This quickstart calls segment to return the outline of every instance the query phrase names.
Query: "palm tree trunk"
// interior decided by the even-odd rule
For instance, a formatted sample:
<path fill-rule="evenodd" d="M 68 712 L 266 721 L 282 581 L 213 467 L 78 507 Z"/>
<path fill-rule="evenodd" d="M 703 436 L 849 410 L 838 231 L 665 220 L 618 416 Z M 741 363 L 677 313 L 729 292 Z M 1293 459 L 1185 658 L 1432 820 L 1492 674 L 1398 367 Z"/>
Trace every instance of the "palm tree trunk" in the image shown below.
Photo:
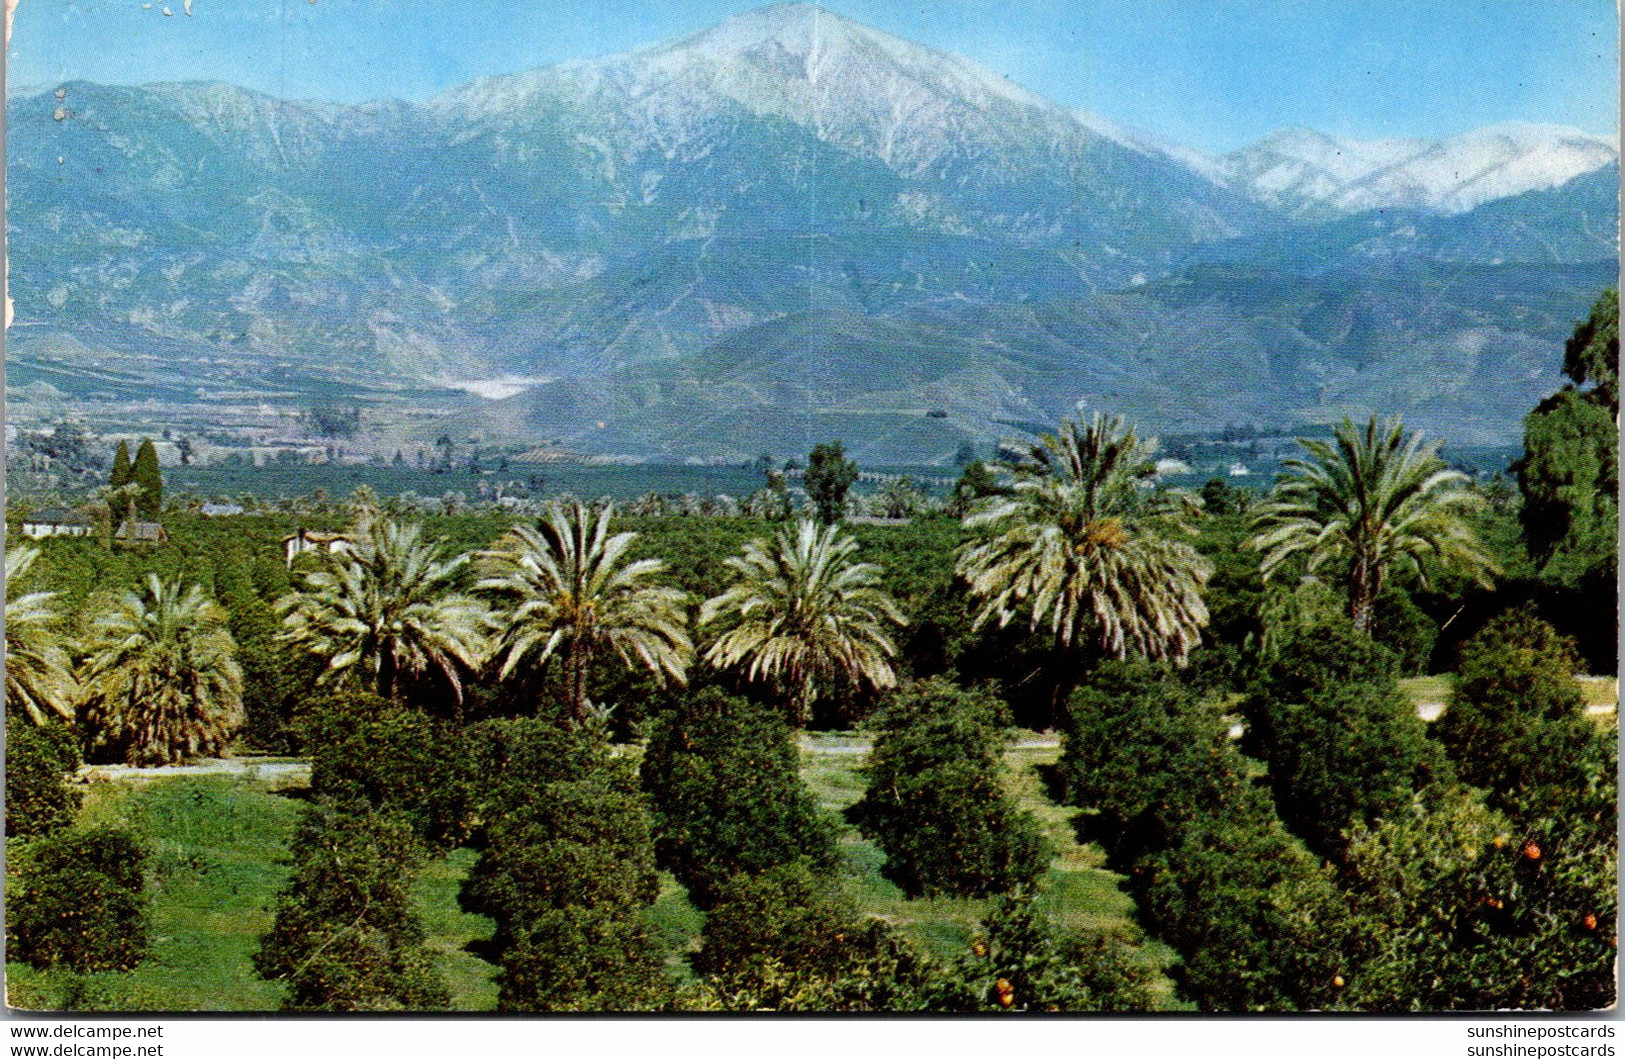
<path fill-rule="evenodd" d="M 378 696 L 386 700 L 393 701 L 397 682 L 396 676 L 397 670 L 396 660 L 393 651 L 387 649 L 382 652 L 378 674 L 377 685 Z"/>
<path fill-rule="evenodd" d="M 585 723 L 587 711 L 587 686 L 591 656 L 590 646 L 577 640 L 571 643 L 567 649 L 566 688 L 567 703 L 573 723 L 579 725 Z"/>
<path fill-rule="evenodd" d="M 1356 560 L 1351 574 L 1350 589 L 1350 614 L 1355 630 L 1364 635 L 1371 635 L 1374 605 L 1380 582 L 1380 572 L 1373 561 L 1367 557 L 1362 556 Z"/>

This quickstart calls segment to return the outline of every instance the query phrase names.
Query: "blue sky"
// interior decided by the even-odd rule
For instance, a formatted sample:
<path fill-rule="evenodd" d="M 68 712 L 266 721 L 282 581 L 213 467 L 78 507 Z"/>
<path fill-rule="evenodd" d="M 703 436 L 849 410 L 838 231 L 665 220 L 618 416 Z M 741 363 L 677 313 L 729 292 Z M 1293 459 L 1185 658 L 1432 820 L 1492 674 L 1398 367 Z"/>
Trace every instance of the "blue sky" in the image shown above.
<path fill-rule="evenodd" d="M 1508 119 L 1567 124 L 1612 137 L 1618 121 L 1618 20 L 1610 0 L 917 0 L 824 0 L 824 7 L 924 44 L 968 55 L 1049 98 L 1206 150 L 1227 150 L 1291 124 L 1357 137 L 1446 135 Z M 347 102 L 390 96 L 418 101 L 464 81 L 637 46 L 692 32 L 757 4 L 746 0 L 690 0 L 663 3 L 589 0 L 194 0 L 190 17 L 179 0 L 41 0 L 20 0 L 8 57 L 8 81 L 13 91 L 38 90 L 72 78 L 126 84 L 216 78 L 283 97 Z"/>

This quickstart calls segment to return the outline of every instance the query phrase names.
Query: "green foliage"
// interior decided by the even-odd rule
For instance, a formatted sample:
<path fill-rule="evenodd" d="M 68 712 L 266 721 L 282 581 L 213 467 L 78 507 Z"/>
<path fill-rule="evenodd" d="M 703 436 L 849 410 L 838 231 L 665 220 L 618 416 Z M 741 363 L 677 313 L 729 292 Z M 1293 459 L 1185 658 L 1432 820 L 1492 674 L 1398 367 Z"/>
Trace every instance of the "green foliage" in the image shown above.
<path fill-rule="evenodd" d="M 344 553 L 322 553 L 313 570 L 303 575 L 299 588 L 276 601 L 286 643 L 321 660 L 326 666 L 325 677 L 369 685 L 385 698 L 412 689 L 412 679 L 438 675 L 460 706 L 464 672 L 478 669 L 487 656 L 491 616 L 485 603 L 463 589 L 469 577 L 469 553 L 442 560 L 443 544 L 424 538 L 421 527 L 378 518 Z"/>
<path fill-rule="evenodd" d="M 1428 792 L 1375 828 L 1355 830 L 1344 875 L 1357 931 L 1351 939 L 1345 1005 L 1375 1012 L 1507 1009 L 1596 1010 L 1613 1004 L 1617 918 L 1617 842 L 1614 834 L 1573 828 L 1562 818 L 1545 818 L 1521 827 L 1484 808 L 1476 793 L 1456 787 Z"/>
<path fill-rule="evenodd" d="M 1204 484 L 1200 493 L 1206 513 L 1213 516 L 1244 514 L 1251 504 L 1252 494 L 1247 490 L 1233 487 L 1223 478 L 1215 477 L 1210 479 Z"/>
<path fill-rule="evenodd" d="M 1578 325 L 1565 344 L 1564 372 L 1578 385 L 1592 384 L 1598 401 L 1614 415 L 1618 415 L 1619 321 L 1619 302 L 1617 289 L 1606 290 L 1593 307 L 1587 320 Z"/>
<path fill-rule="evenodd" d="M 24 723 L 14 716 L 8 716 L 5 725 L 5 832 L 8 838 L 33 838 L 59 831 L 71 824 L 82 800 L 82 792 L 68 785 L 68 778 L 78 767 L 80 759 L 76 736 L 61 724 L 39 727 Z"/>
<path fill-rule="evenodd" d="M 842 442 L 838 441 L 816 445 L 810 454 L 804 480 L 805 487 L 820 522 L 829 525 L 839 520 L 844 513 L 847 493 L 858 478 L 859 472 L 856 463 L 845 456 Z"/>
<path fill-rule="evenodd" d="M 940 678 L 904 689 L 889 704 L 881 720 L 885 728 L 875 743 L 867 768 L 869 784 L 862 800 L 848 810 L 848 818 L 888 856 L 884 874 L 909 895 L 987 896 L 1031 884 L 1044 871 L 1052 854 L 1032 815 L 1018 810 L 1003 787 L 1002 752 L 1008 740 L 1000 725 L 1005 707 L 986 693 L 965 691 Z"/>
<path fill-rule="evenodd" d="M 127 440 L 120 439 L 116 448 L 109 483 L 110 489 L 115 490 L 121 489 L 132 481 L 133 475 L 132 465 Z"/>
<path fill-rule="evenodd" d="M 1127 942 L 1088 931 L 1064 936 L 1034 908 L 1033 895 L 1025 890 L 999 899 L 986 917 L 973 941 L 952 964 L 939 963 L 920 953 L 887 924 L 874 918 L 862 922 L 838 888 L 800 861 L 754 876 L 739 876 L 730 882 L 704 925 L 701 948 L 692 960 L 704 979 L 681 999 L 684 1007 L 708 1010 L 987 1012 L 1144 1011 L 1152 1007 L 1151 970 Z"/>
<path fill-rule="evenodd" d="M 1351 622 L 1362 634 L 1371 631 L 1375 603 L 1392 579 L 1407 576 L 1426 587 L 1435 569 L 1460 570 L 1484 582 L 1495 570 L 1468 517 L 1483 506 L 1465 474 L 1449 468 L 1439 456 L 1440 442 L 1425 443 L 1419 434 L 1406 435 L 1399 417 L 1382 424 L 1375 416 L 1362 429 L 1346 419 L 1335 429 L 1334 440 L 1299 439 L 1309 458 L 1288 460 L 1271 496 L 1255 510 L 1253 546 L 1261 552 L 1263 577 L 1327 571 L 1346 589 Z"/>
<path fill-rule="evenodd" d="M 1594 780 L 1604 770 L 1615 741 L 1601 735 L 1583 715 L 1583 698 L 1574 674 L 1576 662 L 1572 644 L 1527 607 L 1505 612 L 1463 645 L 1460 665 L 1448 708 L 1434 729 L 1456 764 L 1464 781 L 1489 790 L 1491 805 L 1522 818 L 1560 804 L 1581 818 L 1595 822 L 1616 800 L 1611 781 L 1599 789 Z"/>
<path fill-rule="evenodd" d="M 501 967 L 499 1007 L 506 1011 L 617 1010 L 660 1006 L 668 991 L 644 914 L 659 892 L 649 820 L 633 768 L 585 729 L 564 730 L 534 720 L 485 722 L 470 733 L 471 775 L 488 778 L 489 785 L 476 809 L 485 847 L 458 896 L 464 911 L 490 916 L 496 923 L 491 955 Z"/>
<path fill-rule="evenodd" d="M 422 852 L 408 819 L 391 812 L 325 802 L 312 806 L 301 823 L 293 841 L 293 873 L 278 899 L 275 923 L 254 958 L 255 969 L 263 978 L 286 982 L 285 1011 L 407 1011 L 445 1007 L 448 995 L 424 948 L 425 931 L 412 901 L 410 879 L 422 862 Z"/>
<path fill-rule="evenodd" d="M 1201 590 L 1211 574 L 1211 564 L 1186 541 L 1198 502 L 1181 490 L 1157 490 L 1148 497 L 1141 494 L 1153 474 L 1154 444 L 1141 439 L 1123 419 L 1096 414 L 1086 423 L 1070 420 L 1054 435 L 1044 435 L 1014 468 L 1015 480 L 1009 494 L 987 503 L 966 519 L 967 527 L 989 527 L 997 536 L 967 543 L 959 556 L 958 572 L 981 605 L 975 622 L 1005 625 L 1024 614 L 1033 630 L 1044 628 L 1062 650 L 1085 651 L 1091 646 L 1118 659 L 1134 656 L 1184 662 L 1209 618 Z"/>
<path fill-rule="evenodd" d="M 1588 394 L 1569 387 L 1547 398 L 1525 418 L 1524 454 L 1515 466 L 1523 499 L 1518 515 L 1533 558 L 1561 579 L 1572 580 L 1588 566 L 1610 562 L 1617 543 L 1618 436 L 1612 413 Z"/>
<path fill-rule="evenodd" d="M 150 438 L 144 438 L 137 450 L 130 471 L 130 482 L 140 487 L 140 491 L 135 500 L 137 514 L 144 519 L 156 519 L 162 511 L 164 484 L 156 450 Z"/>
<path fill-rule="evenodd" d="M 641 768 L 641 781 L 652 802 L 658 863 L 672 871 L 698 908 L 713 905 L 722 885 L 735 874 L 753 874 L 804 855 L 823 872 L 832 871 L 838 861 L 833 828 L 822 818 L 799 774 L 800 755 L 791 731 L 779 713 L 753 702 L 711 688 L 678 697 L 673 709 L 654 720 Z"/>
<path fill-rule="evenodd" d="M 285 753 L 301 751 L 304 745 L 290 724 L 295 704 L 312 688 L 320 671 L 316 660 L 296 655 L 277 637 L 280 629 L 273 601 L 287 589 L 287 577 L 282 565 L 249 546 L 221 547 L 214 558 L 214 583 L 218 601 L 227 613 L 229 630 L 237 646 L 237 660 L 242 673 L 244 725 L 242 735 L 249 745 L 264 752 Z"/>
<path fill-rule="evenodd" d="M 1523 503 L 1518 515 L 1532 556 L 1553 577 L 1572 583 L 1593 567 L 1606 567 L 1611 579 L 1617 569 L 1618 415 L 1618 291 L 1609 289 L 1595 304 L 1588 319 L 1577 326 L 1565 347 L 1564 370 L 1575 382 L 1542 402 L 1525 419 L 1525 453 L 1515 466 Z M 1591 382 L 1589 391 L 1577 388 Z"/>
<path fill-rule="evenodd" d="M 966 515 L 980 500 L 1003 493 L 996 474 L 980 459 L 971 459 L 963 465 L 962 471 L 951 492 L 952 513 L 960 518 Z"/>
<path fill-rule="evenodd" d="M 719 899 L 702 927 L 702 945 L 691 961 L 703 979 L 678 999 L 683 1008 L 704 1010 L 844 1011 L 857 1012 L 928 1010 L 940 984 L 940 969 L 906 942 L 897 932 L 878 920 L 861 921 L 835 881 L 802 859 L 753 875 L 737 875 L 720 889 Z"/>
<path fill-rule="evenodd" d="M 1300 636 L 1284 645 L 1278 656 L 1265 667 L 1241 710 L 1248 723 L 1247 744 L 1268 762 L 1270 782 L 1281 818 L 1316 851 L 1335 857 L 1343 850 L 1343 832 L 1359 820 L 1375 820 L 1408 801 L 1413 791 L 1426 786 L 1448 768 L 1439 747 L 1428 738 L 1414 707 L 1392 676 L 1397 664 L 1391 652 L 1341 623 Z"/>
<path fill-rule="evenodd" d="M 1248 765 L 1228 739 L 1226 721 L 1214 706 L 1198 703 L 1164 673 L 1142 667 L 1103 667 L 1074 697 L 1059 772 L 1069 801 L 1096 808 L 1095 829 L 1116 865 L 1126 872 L 1147 925 L 1182 955 L 1182 964 L 1172 972 L 1183 993 L 1205 1010 L 1285 1010 L 1324 1006 L 1332 996 L 1337 951 L 1344 928 L 1340 905 L 1327 873 L 1282 827 L 1267 794 L 1248 780 Z"/>
<path fill-rule="evenodd" d="M 1230 743 L 1228 722 L 1216 705 L 1199 700 L 1168 669 L 1144 663 L 1108 663 L 1094 669 L 1069 702 L 1057 775 L 1066 802 L 1094 811 L 1092 834 L 1101 841 L 1118 870 L 1127 871 L 1139 858 L 1178 843 L 1191 822 L 1232 800 L 1245 780 L 1245 763 Z"/>
<path fill-rule="evenodd" d="M 1244 786 L 1227 803 L 1188 824 L 1179 843 L 1144 859 L 1133 873 L 1142 911 L 1155 933 L 1181 953 L 1182 962 L 1172 973 L 1182 992 L 1206 1011 L 1294 1010 L 1327 1007 L 1334 999 L 1347 927 L 1343 904 L 1328 873 L 1283 830 L 1258 789 Z"/>
<path fill-rule="evenodd" d="M 572 905 L 542 911 L 503 954 L 499 1007 L 506 1012 L 560 1011 L 590 1011 L 619 1012 L 660 1009 L 669 999 L 671 991 L 651 947 L 648 927 L 639 919 L 604 909 Z"/>
<path fill-rule="evenodd" d="M 540 667 L 556 656 L 562 661 L 571 722 L 585 721 L 589 704 L 587 685 L 595 655 L 614 653 L 626 667 L 648 669 L 658 683 L 684 683 L 693 648 L 688 632 L 687 596 L 681 591 L 652 581 L 666 569 L 661 559 L 626 560 L 635 533 L 608 534 L 615 510 L 611 506 L 595 514 L 589 507 L 576 502 L 552 505 L 535 527 L 517 526 L 487 558 L 499 572 L 482 580 L 479 587 L 506 602 L 496 621 L 502 632 L 497 654 L 506 656 L 500 675 L 506 677 L 528 659 Z"/>
<path fill-rule="evenodd" d="M 311 794 L 338 804 L 365 804 L 373 810 L 396 812 L 410 823 L 415 834 L 432 847 L 445 848 L 458 843 L 464 835 L 468 781 L 458 729 L 417 709 L 398 706 L 367 691 L 339 690 L 310 701 L 302 726 L 311 759 Z"/>
<path fill-rule="evenodd" d="M 751 962 L 772 957 L 793 973 L 836 971 L 846 955 L 844 933 L 856 917 L 855 910 L 841 892 L 839 882 L 820 867 L 804 860 L 793 860 L 754 875 L 738 874 L 723 884 L 703 926 L 701 949 L 691 958 L 695 970 L 704 976 L 734 972 Z"/>
<path fill-rule="evenodd" d="M 836 687 L 885 689 L 895 684 L 893 629 L 906 623 L 894 600 L 880 586 L 880 568 L 852 560 L 858 544 L 833 524 L 821 528 L 806 520 L 777 533 L 771 543 L 758 539 L 747 542 L 741 555 L 726 561 L 737 577 L 724 592 L 707 600 L 701 607 L 698 624 L 721 629 L 703 657 L 715 668 L 740 672 L 746 679 L 774 686 L 797 724 L 806 722 L 819 695 Z"/>
<path fill-rule="evenodd" d="M 5 583 L 4 623 L 5 699 L 10 715 L 25 715 L 39 726 L 55 721 L 73 721 L 79 692 L 61 626 L 56 592 L 27 591 L 43 551 L 37 547 L 21 545 L 6 548 L 4 561 Z"/>
<path fill-rule="evenodd" d="M 962 1012 L 1143 1012 L 1154 1007 L 1150 984 L 1154 974 L 1132 945 L 1123 939 L 1091 931 L 1064 935 L 1035 908 L 1031 891 L 1019 890 L 1000 899 L 989 912 L 976 939 L 959 959 L 932 998 L 932 1009 Z"/>
<path fill-rule="evenodd" d="M 1417 605 L 1408 593 L 1397 589 L 1386 592 L 1376 600 L 1372 634 L 1374 640 L 1394 653 L 1398 660 L 1398 671 L 1401 676 L 1415 676 L 1428 674 L 1430 661 L 1439 633 L 1438 623 Z"/>
<path fill-rule="evenodd" d="M 147 899 L 143 891 L 144 852 L 132 834 L 115 828 L 89 828 L 61 831 L 22 847 L 8 844 L 6 897 L 7 957 L 40 967 L 65 966 L 81 972 L 129 970 L 147 955 Z"/>
<path fill-rule="evenodd" d="M 80 716 L 94 734 L 94 745 L 133 764 L 174 764 L 189 758 L 218 755 L 242 722 L 242 676 L 225 613 L 198 584 L 184 585 L 180 579 L 161 581 L 157 574 L 148 574 L 141 591 L 99 598 L 86 640 L 82 676 L 85 693 Z"/>

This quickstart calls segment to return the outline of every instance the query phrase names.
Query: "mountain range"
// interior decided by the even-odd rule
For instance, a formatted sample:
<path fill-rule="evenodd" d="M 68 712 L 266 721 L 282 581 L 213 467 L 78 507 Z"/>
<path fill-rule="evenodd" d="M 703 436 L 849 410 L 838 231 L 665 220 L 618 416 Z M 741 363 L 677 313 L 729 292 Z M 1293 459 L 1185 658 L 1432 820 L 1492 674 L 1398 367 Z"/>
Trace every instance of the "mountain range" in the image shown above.
<path fill-rule="evenodd" d="M 443 403 L 459 428 L 488 437 L 559 440 L 572 448 L 651 459 L 789 454 L 837 435 L 868 460 L 932 460 L 1087 406 L 1126 412 L 1158 432 L 1304 423 L 1390 410 L 1460 442 L 1515 438 L 1522 413 L 1560 383 L 1561 341 L 1617 271 L 1618 148 L 1562 126 L 1500 125 L 1441 140 L 1350 140 L 1294 128 L 1217 158 L 1059 106 L 966 59 L 920 46 L 802 3 L 742 13 L 698 34 L 647 49 L 468 83 L 421 104 L 285 102 L 217 82 L 118 87 L 76 82 L 7 102 L 8 228 L 16 323 L 8 338 L 8 383 L 21 398 L 39 380 L 83 398 L 231 392 Z"/>

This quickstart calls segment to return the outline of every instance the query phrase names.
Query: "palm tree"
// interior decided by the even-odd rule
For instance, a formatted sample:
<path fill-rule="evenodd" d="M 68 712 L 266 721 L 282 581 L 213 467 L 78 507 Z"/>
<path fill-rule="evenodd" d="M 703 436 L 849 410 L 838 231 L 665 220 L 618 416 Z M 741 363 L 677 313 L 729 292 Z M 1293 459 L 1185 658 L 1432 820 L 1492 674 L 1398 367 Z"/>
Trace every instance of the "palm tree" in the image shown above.
<path fill-rule="evenodd" d="M 1073 650 L 1090 638 L 1106 653 L 1122 659 L 1129 653 L 1183 663 L 1209 618 L 1201 593 L 1213 567 L 1191 544 L 1176 538 L 1190 534 L 1185 518 L 1199 509 L 1195 498 L 1180 490 L 1142 491 L 1150 482 L 1154 442 L 1141 440 L 1120 418 L 1096 415 L 1087 423 L 1066 422 L 1058 434 L 1042 436 L 1024 459 L 1010 466 L 1015 479 L 1001 494 L 988 497 L 964 519 L 967 526 L 998 530 L 991 538 L 964 546 L 957 571 L 981 601 L 976 626 L 996 618 L 1002 627 L 1025 611 L 1034 630 L 1047 623 L 1061 651 Z"/>
<path fill-rule="evenodd" d="M 614 508 L 608 504 L 594 517 L 591 508 L 573 500 L 551 505 L 534 527 L 519 527 L 488 556 L 495 569 L 478 586 L 509 602 L 500 619 L 502 633 L 498 654 L 505 659 L 500 675 L 505 679 L 527 658 L 544 665 L 557 655 L 563 662 L 566 702 L 571 717 L 579 722 L 588 716 L 587 681 L 595 658 L 604 650 L 614 650 L 628 667 L 644 666 L 661 682 L 668 678 L 684 684 L 693 646 L 687 632 L 686 592 L 651 583 L 666 567 L 659 559 L 625 560 L 636 533 L 609 534 Z"/>
<path fill-rule="evenodd" d="M 1417 433 L 1406 437 L 1399 417 L 1382 424 L 1374 416 L 1363 429 L 1346 419 L 1335 429 L 1333 441 L 1299 439 L 1310 459 L 1291 459 L 1271 495 L 1259 508 L 1253 522 L 1252 546 L 1263 553 L 1261 568 L 1266 580 L 1279 574 L 1301 557 L 1308 575 L 1332 566 L 1347 583 L 1349 614 L 1357 631 L 1370 632 L 1374 605 L 1390 573 L 1408 572 L 1427 584 L 1427 561 L 1455 568 L 1484 583 L 1495 569 L 1465 516 L 1481 507 L 1482 500 L 1468 488 L 1468 478 L 1438 459 L 1439 442 L 1425 444 Z"/>
<path fill-rule="evenodd" d="M 435 544 L 422 539 L 420 527 L 377 517 L 347 551 L 323 554 L 318 569 L 304 575 L 301 588 L 277 601 L 284 628 L 280 638 L 326 660 L 324 678 L 367 679 L 381 697 L 393 698 L 404 675 L 440 674 L 449 683 L 459 709 L 462 701 L 462 668 L 477 669 L 487 656 L 491 617 L 485 602 L 462 590 L 468 575 L 467 555 L 443 561 Z"/>
<path fill-rule="evenodd" d="M 41 551 L 35 546 L 15 546 L 5 550 L 4 660 L 6 704 L 12 711 L 21 708 L 36 725 L 46 725 L 53 717 L 72 722 L 75 715 L 74 705 L 78 692 L 68 656 L 57 633 L 58 617 L 52 605 L 56 592 L 22 592 L 22 585 Z"/>
<path fill-rule="evenodd" d="M 879 567 L 851 561 L 857 542 L 842 536 L 836 524 L 820 529 L 813 521 L 800 520 L 795 529 L 778 532 L 771 544 L 762 540 L 749 541 L 742 554 L 725 561 L 739 577 L 725 592 L 703 603 L 699 624 L 721 623 L 725 629 L 705 653 L 706 660 L 719 669 L 744 667 L 747 679 L 775 684 L 786 698 L 797 723 L 804 721 L 819 693 L 834 679 L 885 689 L 897 683 L 891 660 L 897 654 L 888 629 L 905 621 L 895 602 L 879 586 Z"/>
<path fill-rule="evenodd" d="M 225 612 L 195 584 L 184 588 L 178 579 L 167 583 L 150 573 L 141 589 L 98 600 L 86 639 L 82 676 L 85 718 L 103 743 L 122 748 L 129 764 L 179 763 L 183 758 L 219 754 L 233 731 L 243 723 L 242 678 Z"/>

